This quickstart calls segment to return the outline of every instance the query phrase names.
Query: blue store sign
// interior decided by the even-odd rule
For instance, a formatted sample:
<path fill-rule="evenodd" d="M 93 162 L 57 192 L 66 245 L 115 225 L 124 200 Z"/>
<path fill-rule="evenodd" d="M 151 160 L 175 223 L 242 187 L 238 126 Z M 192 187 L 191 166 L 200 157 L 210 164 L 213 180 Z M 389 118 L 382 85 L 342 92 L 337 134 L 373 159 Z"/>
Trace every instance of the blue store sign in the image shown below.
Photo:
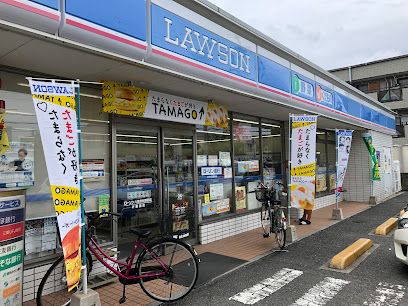
<path fill-rule="evenodd" d="M 242 77 L 251 80 L 256 81 L 256 54 L 232 42 L 166 10 L 152 3 L 152 44 L 159 47 L 202 63 Z"/>

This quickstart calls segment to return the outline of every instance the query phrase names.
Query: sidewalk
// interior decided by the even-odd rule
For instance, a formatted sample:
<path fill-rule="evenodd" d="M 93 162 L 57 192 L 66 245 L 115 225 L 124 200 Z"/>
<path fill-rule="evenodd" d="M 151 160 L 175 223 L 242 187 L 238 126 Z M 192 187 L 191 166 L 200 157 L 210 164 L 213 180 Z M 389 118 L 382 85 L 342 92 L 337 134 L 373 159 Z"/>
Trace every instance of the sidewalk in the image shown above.
<path fill-rule="evenodd" d="M 275 237 L 263 238 L 263 230 L 260 228 L 204 245 L 200 245 L 194 246 L 201 260 L 200 267 L 200 275 L 197 285 L 199 286 L 222 274 L 247 262 L 259 258 L 277 248 Z M 312 221 L 312 225 L 299 225 L 295 223 L 298 240 L 321 230 L 339 221 L 331 220 L 332 211 L 335 205 L 332 205 L 313 212 Z M 116 281 L 116 283 L 95 289 L 99 292 L 102 305 L 120 305 L 118 302 L 122 292 L 122 285 Z M 138 284 L 127 288 L 127 301 L 124 305 L 157 305 L 158 303 L 148 298 L 140 288 Z M 343 210 L 344 219 L 350 217 L 369 208 L 368 204 L 353 202 L 343 202 L 339 205 Z"/>

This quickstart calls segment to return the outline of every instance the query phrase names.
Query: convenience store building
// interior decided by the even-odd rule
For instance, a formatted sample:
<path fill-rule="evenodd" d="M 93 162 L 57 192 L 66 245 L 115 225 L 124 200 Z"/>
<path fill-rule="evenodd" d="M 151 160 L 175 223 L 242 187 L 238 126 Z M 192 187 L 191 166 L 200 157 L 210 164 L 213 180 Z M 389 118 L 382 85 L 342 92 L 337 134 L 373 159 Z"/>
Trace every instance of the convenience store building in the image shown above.
<path fill-rule="evenodd" d="M 87 81 L 81 84 L 81 116 L 85 181 L 86 211 L 97 211 L 103 206 L 124 214 L 119 224 L 103 218 L 97 230 L 100 242 L 117 247 L 125 254 L 134 238 L 128 233 L 131 227 L 151 228 L 156 234 L 177 235 L 195 243 L 207 243 L 244 232 L 260 226 L 259 204 L 251 192 L 260 181 L 271 184 L 286 180 L 289 114 L 319 114 L 317 139 L 316 210 L 334 203 L 336 154 L 334 129 L 354 129 L 350 159 L 342 196 L 344 200 L 367 202 L 371 199 L 379 202 L 399 190 L 393 183 L 392 137 L 395 133 L 395 114 L 383 105 L 206 1 L 136 0 L 120 0 L 121 5 L 111 6 L 110 1 L 38 0 L 0 0 L 0 99 L 5 101 L 7 131 L 12 145 L 7 157 L 12 161 L 22 147 L 26 152 L 26 159 L 32 161 L 30 174 L 22 175 L 4 163 L 0 172 L 1 196 L 23 194 L 26 200 L 25 241 L 25 270 L 46 264 L 59 252 L 55 229 L 55 216 L 37 123 L 26 76 Z M 214 103 L 228 110 L 225 128 L 194 123 L 191 113 L 184 113 L 177 119 L 173 110 L 166 109 L 155 116 L 133 117 L 102 112 L 102 87 L 100 80 L 115 81 L 154 91 L 158 98 L 208 107 Z M 381 181 L 370 183 L 370 157 L 360 136 L 368 131 L 381 157 Z M 33 297 L 35 289 L 26 284 L 25 301 Z"/>

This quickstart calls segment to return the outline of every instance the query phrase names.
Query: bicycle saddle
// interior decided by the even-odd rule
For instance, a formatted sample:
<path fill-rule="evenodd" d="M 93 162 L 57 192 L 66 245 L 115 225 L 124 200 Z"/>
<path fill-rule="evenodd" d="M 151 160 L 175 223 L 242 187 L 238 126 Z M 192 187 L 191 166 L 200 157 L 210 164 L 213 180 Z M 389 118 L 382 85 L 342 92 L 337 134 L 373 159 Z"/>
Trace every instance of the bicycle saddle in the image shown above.
<path fill-rule="evenodd" d="M 151 233 L 151 231 L 150 230 L 142 229 L 131 228 L 129 231 L 134 234 L 142 238 L 147 238 Z"/>

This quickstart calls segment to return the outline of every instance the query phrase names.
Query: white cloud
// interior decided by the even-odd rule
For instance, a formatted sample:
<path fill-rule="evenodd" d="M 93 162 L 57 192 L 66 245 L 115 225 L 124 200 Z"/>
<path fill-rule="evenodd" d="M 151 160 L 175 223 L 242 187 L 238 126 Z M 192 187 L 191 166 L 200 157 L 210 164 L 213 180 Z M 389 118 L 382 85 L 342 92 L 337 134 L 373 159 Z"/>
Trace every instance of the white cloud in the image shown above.
<path fill-rule="evenodd" d="M 344 0 L 340 1 L 328 0 L 311 0 L 307 1 L 299 0 L 209 0 L 228 12 L 266 34 L 292 50 L 326 69 L 336 68 L 408 53 L 408 45 L 404 38 L 408 23 L 407 13 L 408 9 L 408 1 L 400 0 Z"/>

